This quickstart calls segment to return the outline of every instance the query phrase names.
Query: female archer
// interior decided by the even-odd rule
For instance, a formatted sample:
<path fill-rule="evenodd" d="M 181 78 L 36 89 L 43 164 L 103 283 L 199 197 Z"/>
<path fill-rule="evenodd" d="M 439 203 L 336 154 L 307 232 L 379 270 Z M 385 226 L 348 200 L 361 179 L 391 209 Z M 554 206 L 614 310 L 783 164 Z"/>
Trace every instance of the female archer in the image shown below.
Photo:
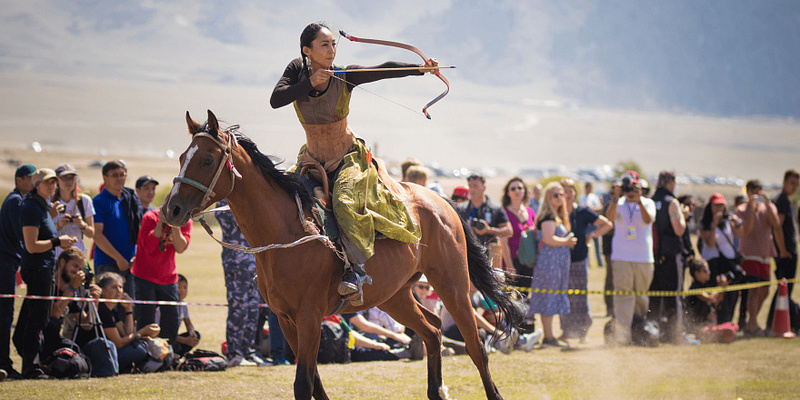
<path fill-rule="evenodd" d="M 338 291 L 341 296 L 357 305 L 361 300 L 361 289 L 365 276 L 364 263 L 374 254 L 375 230 L 389 238 L 408 243 L 419 242 L 421 235 L 420 228 L 411 218 L 404 204 L 392 195 L 384 184 L 378 180 L 377 169 L 371 165 L 372 156 L 363 141 L 355 137 L 347 122 L 351 92 L 356 85 L 384 79 L 435 72 L 438 65 L 434 59 L 423 65 L 394 62 L 387 62 L 362 72 L 356 70 L 368 68 L 356 65 L 347 66 L 345 73 L 335 73 L 333 64 L 336 53 L 336 41 L 330 29 L 322 23 L 312 23 L 305 28 L 300 37 L 301 57 L 291 61 L 273 90 L 270 103 L 275 109 L 292 103 L 306 134 L 306 143 L 301 149 L 297 160 L 322 164 L 332 184 L 332 209 L 342 231 L 340 235 L 348 260 Z M 413 68 L 409 70 L 379 70 L 388 68 Z"/>

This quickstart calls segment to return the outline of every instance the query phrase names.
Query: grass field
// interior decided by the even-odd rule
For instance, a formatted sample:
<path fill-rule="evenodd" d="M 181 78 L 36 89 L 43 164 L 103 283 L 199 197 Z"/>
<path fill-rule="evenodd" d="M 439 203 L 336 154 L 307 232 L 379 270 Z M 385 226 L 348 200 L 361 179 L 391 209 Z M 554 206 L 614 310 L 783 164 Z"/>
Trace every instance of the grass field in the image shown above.
<path fill-rule="evenodd" d="M 497 385 L 506 399 L 571 399 L 575 398 L 630 399 L 759 399 L 763 398 L 792 399 L 800 397 L 800 383 L 797 378 L 800 365 L 800 340 L 758 339 L 736 340 L 729 345 L 678 346 L 666 345 L 656 348 L 607 348 L 603 345 L 602 328 L 607 321 L 602 297 L 594 295 L 589 298 L 594 321 L 586 344 L 573 343 L 570 350 L 544 349 L 531 352 L 495 353 L 490 356 L 490 368 Z M 172 372 L 142 375 L 128 375 L 112 378 L 64 381 L 0 381 L 0 398 L 5 399 L 194 399 L 292 399 L 293 366 L 276 367 L 241 367 L 222 372 Z M 426 362 L 422 361 L 394 361 L 319 366 L 329 396 L 336 398 L 379 399 L 425 399 Z M 225 291 L 218 247 L 197 224 L 189 251 L 178 257 L 179 270 L 190 280 L 189 302 L 225 302 Z M 443 377 L 452 397 L 463 400 L 485 398 L 477 372 L 467 355 L 444 358 Z M 204 337 L 199 348 L 219 351 L 221 342 L 225 340 L 225 307 L 190 306 L 191 318 Z M 592 266 L 589 289 L 601 289 L 606 270 Z M 15 366 L 19 368 L 21 361 L 12 350 Z M 762 327 L 767 317 L 763 310 L 759 317 Z"/>

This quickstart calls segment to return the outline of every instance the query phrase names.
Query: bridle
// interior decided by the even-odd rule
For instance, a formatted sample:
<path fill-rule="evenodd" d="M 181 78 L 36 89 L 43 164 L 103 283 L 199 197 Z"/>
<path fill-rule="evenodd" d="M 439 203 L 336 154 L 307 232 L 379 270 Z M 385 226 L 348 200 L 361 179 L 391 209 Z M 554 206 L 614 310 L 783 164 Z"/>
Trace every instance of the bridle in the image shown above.
<path fill-rule="evenodd" d="M 227 166 L 230 172 L 231 178 L 231 188 L 228 194 L 232 193 L 235 183 L 235 177 L 241 178 L 241 174 L 236 169 L 233 163 L 232 152 L 233 148 L 238 147 L 238 143 L 233 132 L 238 129 L 238 125 L 234 125 L 223 131 L 227 136 L 227 142 L 221 141 L 218 137 L 204 131 L 195 133 L 194 137 L 205 137 L 211 139 L 213 143 L 220 147 L 224 153 L 224 162 L 220 162 L 217 170 L 209 185 L 207 186 L 195 180 L 182 176 L 178 176 L 173 179 L 173 184 L 178 183 L 183 183 L 205 192 L 199 208 L 201 210 L 205 208 L 208 201 L 217 194 L 213 190 L 223 170 Z"/>

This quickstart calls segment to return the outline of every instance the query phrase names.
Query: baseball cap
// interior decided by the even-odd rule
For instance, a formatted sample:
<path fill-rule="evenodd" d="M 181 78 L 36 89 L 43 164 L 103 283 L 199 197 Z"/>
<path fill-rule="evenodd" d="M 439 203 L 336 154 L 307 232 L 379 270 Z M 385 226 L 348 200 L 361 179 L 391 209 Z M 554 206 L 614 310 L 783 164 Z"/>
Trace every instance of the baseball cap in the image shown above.
<path fill-rule="evenodd" d="M 135 186 L 136 190 L 143 186 L 151 182 L 156 184 L 158 186 L 159 182 L 149 175 L 143 175 L 137 179 Z"/>
<path fill-rule="evenodd" d="M 467 187 L 463 186 L 456 186 L 453 192 L 453 196 L 457 196 L 466 199 L 470 198 L 469 197 L 469 190 Z"/>
<path fill-rule="evenodd" d="M 43 168 L 36 171 L 33 175 L 32 180 L 35 188 L 39 183 L 45 180 L 58 177 L 57 176 L 54 170 L 47 168 Z"/>
<path fill-rule="evenodd" d="M 15 178 L 22 177 L 27 177 L 31 176 L 35 173 L 37 169 L 34 165 L 30 164 L 23 164 L 17 168 L 15 174 Z"/>
<path fill-rule="evenodd" d="M 720 204 L 727 205 L 727 204 L 726 200 L 722 194 L 718 193 L 713 193 L 709 198 L 708 202 L 710 203 L 708 204 Z"/>
<path fill-rule="evenodd" d="M 55 170 L 56 176 L 60 177 L 71 174 L 76 175 L 77 175 L 77 172 L 74 167 L 73 167 L 69 164 L 60 164 Z"/>

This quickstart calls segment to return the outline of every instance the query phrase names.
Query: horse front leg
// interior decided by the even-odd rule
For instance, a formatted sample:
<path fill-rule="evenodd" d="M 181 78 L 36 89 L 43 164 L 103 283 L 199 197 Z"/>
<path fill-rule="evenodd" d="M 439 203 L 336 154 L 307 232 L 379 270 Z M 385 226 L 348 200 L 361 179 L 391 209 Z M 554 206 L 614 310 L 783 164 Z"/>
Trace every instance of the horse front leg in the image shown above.
<path fill-rule="evenodd" d="M 294 385 L 295 398 L 299 400 L 309 400 L 312 398 L 319 400 L 327 400 L 328 397 L 324 390 L 317 368 L 317 357 L 319 350 L 322 318 L 307 318 L 297 322 L 296 326 L 291 333 L 294 340 L 291 344 L 297 358 L 296 375 Z"/>

